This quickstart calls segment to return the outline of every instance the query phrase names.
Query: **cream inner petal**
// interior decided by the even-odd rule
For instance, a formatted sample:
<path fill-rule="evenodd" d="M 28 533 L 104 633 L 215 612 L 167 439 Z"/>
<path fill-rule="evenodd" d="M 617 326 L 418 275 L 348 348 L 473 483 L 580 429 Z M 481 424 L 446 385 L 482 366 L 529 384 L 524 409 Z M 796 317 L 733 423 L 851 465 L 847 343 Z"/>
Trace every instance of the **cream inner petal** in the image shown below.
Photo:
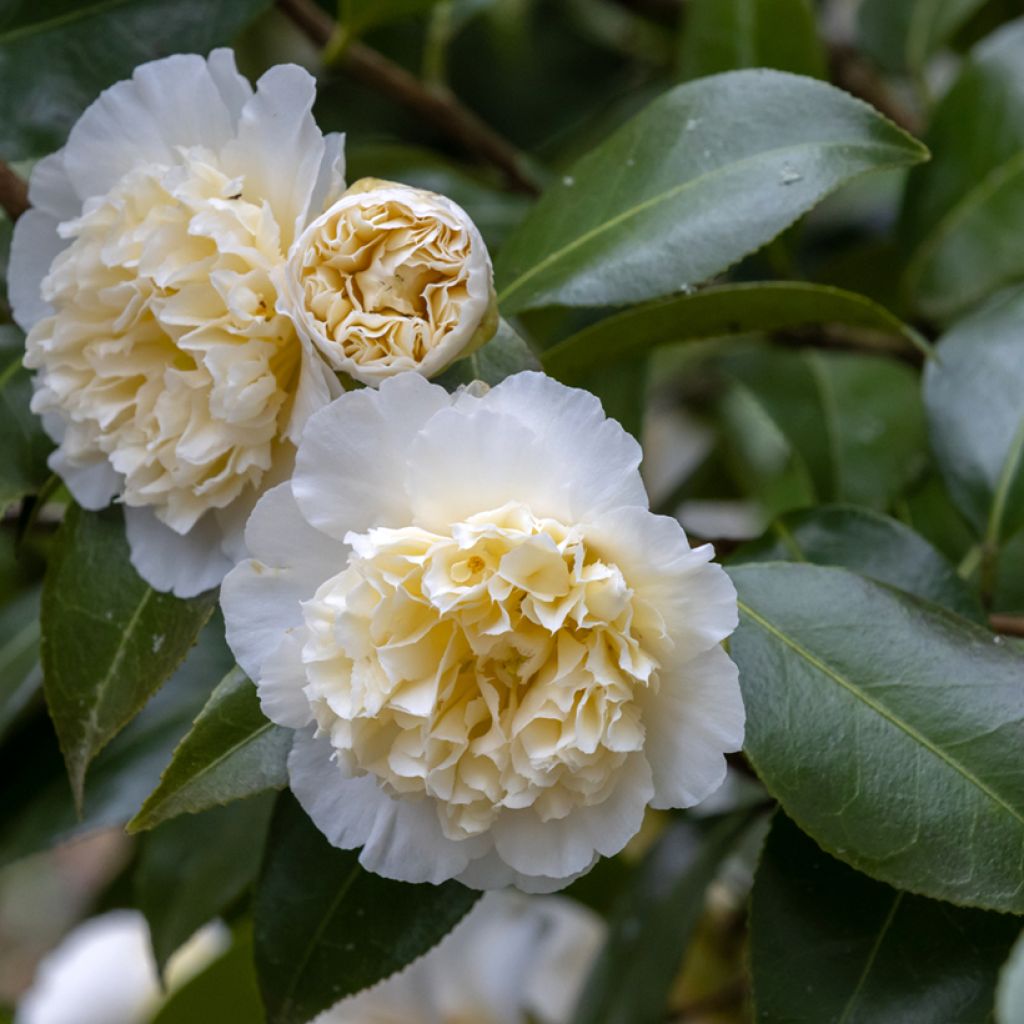
<path fill-rule="evenodd" d="M 181 150 L 179 165 L 147 165 L 131 171 L 105 196 L 87 201 L 81 218 L 61 225 L 61 234 L 72 242 L 56 259 L 41 288 L 57 312 L 35 326 L 28 337 L 26 364 L 40 371 L 32 409 L 41 413 L 57 413 L 68 425 L 62 448 L 70 460 L 88 464 L 102 452 L 125 478 L 124 501 L 131 506 L 153 506 L 160 519 L 184 534 L 207 509 L 227 507 L 247 486 L 257 486 L 270 465 L 299 380 L 300 346 L 290 321 L 275 311 L 277 297 L 269 272 L 283 261 L 279 229 L 268 204 L 244 198 L 244 179 L 225 176 L 215 155 L 200 148 Z"/>
<path fill-rule="evenodd" d="M 344 356 L 364 367 L 415 368 L 459 326 L 463 307 L 470 297 L 469 282 L 473 240 L 466 227 L 433 206 L 421 213 L 394 196 L 369 198 L 362 204 L 344 204 L 308 238 L 298 271 L 303 303 L 321 335 L 338 346 Z"/>
<path fill-rule="evenodd" d="M 612 792 L 620 765 L 644 744 L 640 695 L 658 686 L 658 662 L 649 652 L 666 644 L 663 620 L 630 587 L 619 568 L 588 547 L 581 529 L 533 515 L 525 505 L 512 503 L 456 523 L 446 535 L 415 528 L 379 528 L 346 538 L 354 551 L 345 570 L 325 583 L 304 606 L 307 639 L 303 650 L 308 697 L 320 729 L 330 735 L 337 756 L 351 771 L 372 773 L 393 793 L 433 797 L 445 835 L 455 840 L 487 831 L 503 809 L 532 808 L 542 821 L 564 817 L 576 807 L 600 803 Z"/>

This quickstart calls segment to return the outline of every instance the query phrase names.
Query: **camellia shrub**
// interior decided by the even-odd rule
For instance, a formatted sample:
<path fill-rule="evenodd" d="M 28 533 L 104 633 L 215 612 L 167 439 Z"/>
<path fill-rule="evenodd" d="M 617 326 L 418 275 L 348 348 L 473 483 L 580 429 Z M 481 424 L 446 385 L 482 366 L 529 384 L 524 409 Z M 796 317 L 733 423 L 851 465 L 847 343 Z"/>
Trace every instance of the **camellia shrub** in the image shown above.
<path fill-rule="evenodd" d="M 1024 9 L 1006 0 L 341 0 L 130 0 L 73 4 L 48 0 L 0 9 L 0 197 L 4 257 L 0 331 L 0 953 L 0 1020 L 39 1024 L 1019 1024 L 1024 1022 L 1024 103 Z M 41 899 L 72 876 L 76 897 Z"/>

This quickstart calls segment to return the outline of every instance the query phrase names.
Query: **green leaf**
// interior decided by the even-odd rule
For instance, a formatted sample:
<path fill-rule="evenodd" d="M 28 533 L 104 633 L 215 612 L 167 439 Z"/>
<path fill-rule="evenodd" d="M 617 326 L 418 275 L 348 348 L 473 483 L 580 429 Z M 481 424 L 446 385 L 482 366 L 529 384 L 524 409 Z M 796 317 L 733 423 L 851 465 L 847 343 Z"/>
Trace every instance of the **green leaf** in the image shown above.
<path fill-rule="evenodd" d="M 157 787 L 128 826 L 129 832 L 149 829 L 166 820 L 181 814 L 198 812 L 270 789 L 280 789 L 287 785 L 287 755 L 291 745 L 292 731 L 270 723 L 262 713 L 255 687 L 237 666 L 229 672 L 215 689 L 187 735 L 181 740 Z"/>
<path fill-rule="evenodd" d="M 233 944 L 225 953 L 171 994 L 153 1019 L 152 1024 L 229 1024 L 234 1021 L 249 1024 L 263 1024 L 265 1017 L 258 989 L 253 961 L 253 942 L 250 928 L 242 928 L 236 933 Z"/>
<path fill-rule="evenodd" d="M 1020 927 L 1011 917 L 946 904 L 895 890 L 860 874 L 824 853 L 780 812 L 773 823 L 755 879 L 751 908 L 751 967 L 758 1024 L 907 1024 L 914 1023 L 990 1024 L 996 973 Z"/>
<path fill-rule="evenodd" d="M 906 351 L 912 346 L 929 353 L 927 341 L 883 307 L 861 295 L 832 287 L 802 282 L 759 282 L 715 286 L 695 293 L 660 300 L 613 315 L 586 328 L 546 350 L 542 358 L 547 372 L 564 380 L 597 365 L 647 353 L 660 345 L 763 331 L 768 332 L 814 324 L 838 323 L 900 338 Z"/>
<path fill-rule="evenodd" d="M 560 182 L 550 187 L 501 249 L 495 270 L 503 313 L 548 305 L 595 306 L 641 301 L 685 289 L 709 279 L 772 239 L 830 192 L 866 171 L 911 165 L 927 157 L 925 148 L 860 101 L 818 81 L 766 70 L 746 70 L 687 83 L 668 91 L 574 165 Z"/>
<path fill-rule="evenodd" d="M 504 191 L 479 179 L 463 167 L 427 149 L 393 144 L 364 144 L 346 148 L 346 176 L 351 182 L 363 177 L 377 177 L 444 194 L 464 209 L 480 231 L 488 246 L 497 247 L 524 215 L 530 204 L 529 197 Z"/>
<path fill-rule="evenodd" d="M 358 864 L 358 852 L 333 848 L 288 792 L 280 797 L 272 822 L 266 857 L 255 903 L 255 959 L 269 1024 L 303 1024 L 338 1001 L 372 985 L 398 971 L 431 948 L 460 921 L 480 895 L 451 880 L 441 885 L 415 885 L 392 881 L 367 872 Z"/>
<path fill-rule="evenodd" d="M 204 924 L 224 913 L 254 881 L 258 872 L 274 800 L 269 793 L 254 798 L 168 822 L 144 837 L 134 879 L 137 906 L 147 918 L 157 965 L 162 973 L 170 956 Z"/>
<path fill-rule="evenodd" d="M 23 335 L 12 325 L 0 325 L 0 437 L 4 438 L 0 451 L 0 516 L 15 501 L 38 490 L 50 475 L 46 460 L 53 445 L 42 429 L 40 418 L 29 409 L 32 392 L 31 374 L 22 365 L 24 350 Z"/>
<path fill-rule="evenodd" d="M 826 77 L 824 54 L 817 33 L 814 10 L 808 0 L 690 0 L 686 7 L 680 64 L 681 77 L 691 79 L 742 68 L 764 67 L 820 78 Z"/>
<path fill-rule="evenodd" d="M 153 789 L 178 742 L 208 698 L 212 681 L 222 676 L 233 661 L 224 641 L 224 624 L 218 615 L 207 625 L 181 667 L 133 721 L 100 753 L 90 770 L 90 777 L 80 817 L 76 812 L 60 751 L 49 719 L 44 715 L 14 734 L 0 750 L 0 776 L 6 780 L 0 791 L 0 865 L 103 827 L 120 827 L 130 819 Z"/>
<path fill-rule="evenodd" d="M 451 390 L 478 380 L 494 386 L 508 376 L 524 370 L 540 369 L 540 363 L 530 347 L 503 318 L 494 336 L 480 348 L 456 362 L 437 378 L 436 382 Z"/>
<path fill-rule="evenodd" d="M 928 59 L 946 44 L 953 35 L 986 0 L 864 0 L 858 14 L 858 35 L 864 50 L 888 70 L 921 74 Z"/>
<path fill-rule="evenodd" d="M 0 151 L 7 160 L 38 156 L 59 147 L 76 118 L 103 88 L 129 76 L 138 64 L 179 52 L 206 53 L 216 46 L 229 43 L 252 18 L 270 5 L 270 0 L 209 0 L 203 3 L 185 3 L 178 0 L 37 0 L 31 3 L 7 4 L 0 16 Z"/>
<path fill-rule="evenodd" d="M 42 649 L 45 696 L 60 742 L 76 802 L 81 807 L 86 771 L 93 758 L 137 713 L 181 662 L 216 604 L 216 590 L 186 601 L 155 591 L 140 578 L 131 565 L 122 514 L 117 508 L 96 514 L 70 507 L 47 571 L 42 598 Z"/>
<path fill-rule="evenodd" d="M 819 500 L 885 507 L 923 470 L 927 462 L 924 422 L 917 375 L 907 366 L 882 357 L 808 350 L 790 351 L 763 348 L 723 358 L 722 365 L 753 396 L 802 460 Z"/>
<path fill-rule="evenodd" d="M 573 1024 L 657 1024 L 665 1019 L 666 1003 L 682 958 L 705 905 L 707 887 L 716 876 L 723 861 L 750 822 L 750 813 L 745 811 L 712 821 L 677 820 L 671 823 L 635 871 L 611 914 L 608 939 L 591 970 L 572 1019 Z"/>
<path fill-rule="evenodd" d="M 947 318 L 1011 281 L 1024 277 L 1024 250 L 1019 243 L 1019 226 L 1024 220 L 1024 20 L 1019 20 L 994 33 L 973 51 L 957 81 L 937 108 L 926 138 L 935 156 L 931 164 L 912 173 L 907 186 L 902 231 L 909 255 L 905 278 L 907 293 L 920 311 L 934 318 Z"/>
<path fill-rule="evenodd" d="M 1024 525 L 1024 299 L 1024 289 L 998 296 L 991 304 L 955 325 L 941 340 L 937 350 L 939 357 L 924 373 L 924 396 L 932 446 L 952 499 L 979 535 L 993 550 Z"/>
<path fill-rule="evenodd" d="M 841 569 L 806 565 L 764 564 L 729 569 L 740 597 L 740 624 L 729 645 L 738 666 L 748 720 L 745 749 L 760 778 L 793 819 L 826 850 L 867 874 L 903 889 L 960 904 L 1020 913 L 1024 908 L 1019 859 L 1024 839 L 1024 763 L 1020 756 L 1024 735 L 1024 651 L 972 623 L 896 590 Z"/>
<path fill-rule="evenodd" d="M 42 676 L 40 664 L 40 636 L 39 617 L 40 591 L 38 587 L 33 587 L 0 607 L 0 740 L 41 690 Z"/>
<path fill-rule="evenodd" d="M 899 521 L 869 510 L 853 506 L 823 506 L 818 508 L 794 511 L 778 518 L 764 537 L 739 549 L 728 560 L 733 564 L 774 561 L 791 561 L 843 567 L 920 597 L 982 624 L 988 622 L 977 599 L 950 564 L 929 542 Z"/>
<path fill-rule="evenodd" d="M 996 1024 L 1024 1024 L 1024 932 L 1022 932 L 1015 944 L 1006 963 L 1001 971 L 998 983 L 996 997 Z"/>

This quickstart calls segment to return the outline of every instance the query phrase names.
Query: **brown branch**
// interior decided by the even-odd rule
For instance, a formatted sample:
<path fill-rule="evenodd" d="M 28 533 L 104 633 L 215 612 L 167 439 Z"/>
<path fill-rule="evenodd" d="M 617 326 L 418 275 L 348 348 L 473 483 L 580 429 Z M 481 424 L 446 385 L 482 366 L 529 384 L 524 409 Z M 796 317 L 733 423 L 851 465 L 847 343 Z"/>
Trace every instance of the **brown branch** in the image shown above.
<path fill-rule="evenodd" d="M 524 155 L 460 102 L 449 89 L 427 84 L 378 51 L 358 41 L 352 41 L 344 47 L 337 59 L 338 68 L 352 78 L 380 92 L 432 124 L 468 152 L 500 170 L 510 189 L 536 195 L 540 188 L 529 174 Z M 279 0 L 279 7 L 314 44 L 323 49 L 336 41 L 336 22 L 311 0 Z"/>
<path fill-rule="evenodd" d="M 28 190 L 26 182 L 5 163 L 0 160 L 0 207 L 5 211 L 12 222 L 16 221 L 29 207 Z"/>
<path fill-rule="evenodd" d="M 993 631 L 1000 634 L 1018 637 L 1024 637 L 1024 615 L 1017 615 L 994 613 L 989 616 L 989 623 Z"/>

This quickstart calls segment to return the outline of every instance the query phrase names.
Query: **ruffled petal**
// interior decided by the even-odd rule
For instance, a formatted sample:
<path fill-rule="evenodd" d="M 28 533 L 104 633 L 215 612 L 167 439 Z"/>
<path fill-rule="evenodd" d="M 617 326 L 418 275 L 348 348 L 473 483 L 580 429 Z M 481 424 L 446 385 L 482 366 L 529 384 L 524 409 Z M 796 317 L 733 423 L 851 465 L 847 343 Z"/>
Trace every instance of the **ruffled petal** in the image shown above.
<path fill-rule="evenodd" d="M 99 510 L 107 507 L 121 489 L 122 479 L 104 456 L 98 456 L 96 460 L 86 465 L 70 460 L 62 448 L 57 448 L 48 458 L 48 467 L 61 478 L 79 505 L 88 510 Z M 52 427 L 52 417 L 43 418 Z"/>
<path fill-rule="evenodd" d="M 412 520 L 405 485 L 405 468 L 415 437 L 438 411 L 448 406 L 452 400 L 445 390 L 411 373 L 384 382 L 379 391 L 364 390 L 347 393 L 311 417 L 305 426 L 292 484 L 295 498 L 309 524 L 340 540 L 350 531 L 360 532 L 378 525 L 406 525 Z"/>
<path fill-rule="evenodd" d="M 253 95 L 253 90 L 247 78 L 238 72 L 233 49 L 227 48 L 219 48 L 211 51 L 207 60 L 209 72 L 232 119 L 232 124 L 236 125 L 246 104 Z"/>
<path fill-rule="evenodd" d="M 178 54 L 136 67 L 131 79 L 112 85 L 85 111 L 71 131 L 64 152 L 68 175 L 81 199 L 106 193 L 122 176 L 134 167 L 156 163 L 170 165 L 178 161 L 177 146 L 202 146 L 216 152 L 234 135 L 234 120 L 220 90 L 224 79 L 224 61 L 218 57 L 218 82 L 211 73 L 206 60 L 199 56 Z"/>
<path fill-rule="evenodd" d="M 666 667 L 658 694 L 651 694 L 644 709 L 647 757 L 651 767 L 655 790 L 652 806 L 660 808 L 683 808 L 695 805 L 715 791 L 724 782 L 727 766 L 724 753 L 739 750 L 743 742 L 745 715 L 736 666 L 721 646 L 715 646 L 691 661 Z"/>
<path fill-rule="evenodd" d="M 159 520 L 149 507 L 125 507 L 125 520 L 132 564 L 141 577 L 156 590 L 173 593 L 180 598 L 192 597 L 218 585 L 232 564 L 221 548 L 222 535 L 216 519 L 211 514 L 204 515 L 186 535 L 179 534 Z"/>
<path fill-rule="evenodd" d="M 11 246 L 8 274 L 8 292 L 15 321 L 26 333 L 41 320 L 53 313 L 53 307 L 42 298 L 41 285 L 56 257 L 69 243 L 57 234 L 58 220 L 40 210 L 30 209 L 23 214 L 15 224 Z"/>
<path fill-rule="evenodd" d="M 282 232 L 282 245 L 285 252 L 304 226 L 326 149 L 324 139 L 311 113 L 315 97 L 315 79 L 297 65 L 278 65 L 266 72 L 257 83 L 256 92 L 241 112 L 236 136 L 222 152 L 226 171 L 244 176 L 244 197 L 267 201 Z"/>

